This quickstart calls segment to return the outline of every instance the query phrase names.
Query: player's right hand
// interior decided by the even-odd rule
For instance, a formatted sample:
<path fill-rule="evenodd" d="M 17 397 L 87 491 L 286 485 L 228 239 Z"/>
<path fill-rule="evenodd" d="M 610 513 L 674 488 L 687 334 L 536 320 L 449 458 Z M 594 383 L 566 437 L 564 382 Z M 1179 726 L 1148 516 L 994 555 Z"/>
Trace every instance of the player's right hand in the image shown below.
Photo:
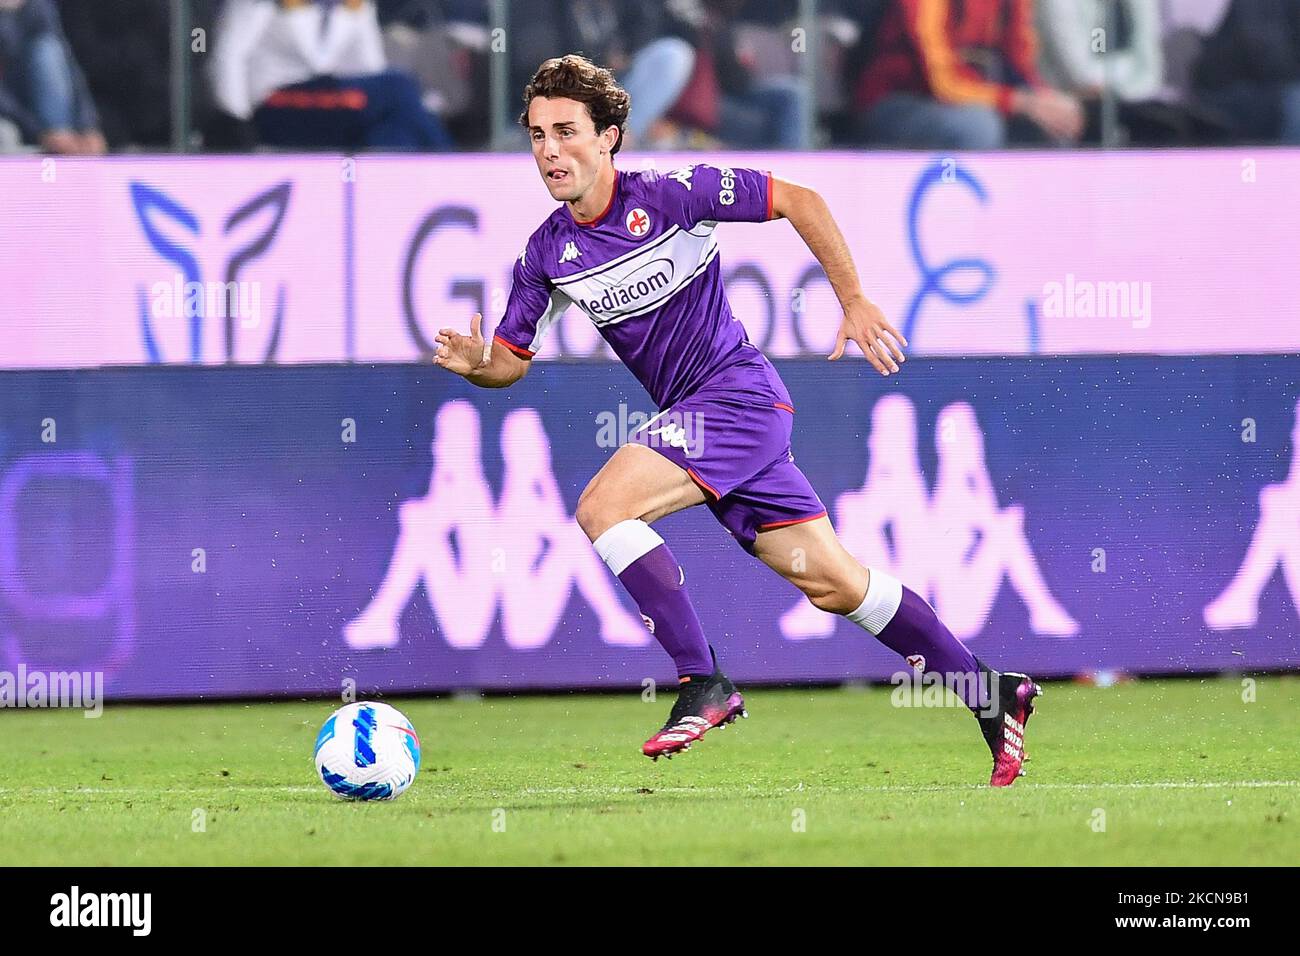
<path fill-rule="evenodd" d="M 435 338 L 436 344 L 433 356 L 433 363 L 460 375 L 465 376 L 478 369 L 486 367 L 490 361 L 481 331 L 482 315 L 476 313 L 470 321 L 470 335 L 466 336 L 451 328 L 441 328 Z"/>

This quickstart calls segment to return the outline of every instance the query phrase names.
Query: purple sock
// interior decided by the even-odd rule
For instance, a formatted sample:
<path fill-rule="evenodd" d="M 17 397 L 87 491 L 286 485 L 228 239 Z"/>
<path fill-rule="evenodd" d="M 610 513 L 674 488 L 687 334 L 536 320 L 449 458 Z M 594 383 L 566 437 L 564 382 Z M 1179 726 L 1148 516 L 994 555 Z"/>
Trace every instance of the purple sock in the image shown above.
<path fill-rule="evenodd" d="M 939 674 L 945 684 L 974 711 L 982 710 L 989 701 L 977 660 L 940 620 L 933 609 L 923 598 L 891 576 L 875 569 L 870 569 L 870 582 L 861 607 L 844 615 L 866 629 L 885 645 L 899 654 L 913 667 L 927 675 Z"/>
<path fill-rule="evenodd" d="M 714 665 L 708 643 L 684 585 L 684 573 L 662 538 L 642 521 L 633 519 L 621 522 L 599 536 L 593 544 L 600 555 L 634 599 L 654 636 L 673 660 L 679 677 L 711 675 Z"/>

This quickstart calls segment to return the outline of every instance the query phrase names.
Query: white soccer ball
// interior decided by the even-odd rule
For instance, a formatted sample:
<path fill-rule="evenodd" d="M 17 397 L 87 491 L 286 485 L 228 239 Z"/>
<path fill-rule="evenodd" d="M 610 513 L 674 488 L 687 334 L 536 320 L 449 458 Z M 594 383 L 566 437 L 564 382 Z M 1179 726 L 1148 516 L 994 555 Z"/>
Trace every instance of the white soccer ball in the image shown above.
<path fill-rule="evenodd" d="M 322 726 L 315 743 L 315 764 L 322 781 L 339 797 L 352 800 L 384 800 L 396 798 L 410 786 L 419 770 L 421 755 L 420 741 L 410 721 L 391 705 L 374 702 L 359 702 L 346 705 L 333 713 Z"/>

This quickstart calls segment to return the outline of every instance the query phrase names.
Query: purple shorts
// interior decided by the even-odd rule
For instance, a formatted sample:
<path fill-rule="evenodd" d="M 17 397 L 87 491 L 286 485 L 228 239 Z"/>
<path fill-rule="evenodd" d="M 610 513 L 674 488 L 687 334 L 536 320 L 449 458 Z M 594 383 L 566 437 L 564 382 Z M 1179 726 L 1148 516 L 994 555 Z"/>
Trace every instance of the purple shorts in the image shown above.
<path fill-rule="evenodd" d="M 790 443 L 794 412 L 792 402 L 774 367 L 760 353 L 756 358 L 720 372 L 694 393 L 659 413 L 630 436 L 628 441 L 650 447 L 684 469 L 705 495 L 707 505 L 718 520 L 750 555 L 758 532 L 823 517 L 827 510 L 800 469 L 795 465 Z"/>

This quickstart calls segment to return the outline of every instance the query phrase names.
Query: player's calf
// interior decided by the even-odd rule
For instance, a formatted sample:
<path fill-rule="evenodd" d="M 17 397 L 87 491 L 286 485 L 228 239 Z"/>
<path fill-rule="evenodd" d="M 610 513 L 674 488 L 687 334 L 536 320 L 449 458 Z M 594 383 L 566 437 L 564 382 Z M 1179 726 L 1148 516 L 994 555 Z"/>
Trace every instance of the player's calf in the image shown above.
<path fill-rule="evenodd" d="M 756 555 L 801 589 L 818 608 L 841 614 L 901 656 L 912 668 L 926 675 L 937 675 L 975 714 L 993 754 L 994 768 L 990 783 L 994 786 L 1007 786 L 1023 773 L 1025 724 L 1033 710 L 1033 699 L 1042 693 L 1036 683 L 1023 675 L 1005 675 L 1009 680 L 998 680 L 998 675 L 984 667 L 950 631 L 925 599 L 882 569 L 866 569 L 843 548 L 826 518 L 758 535 Z M 804 558 L 797 567 L 787 567 L 786 555 L 799 552 Z M 1006 697 L 989 698 L 990 684 Z"/>

